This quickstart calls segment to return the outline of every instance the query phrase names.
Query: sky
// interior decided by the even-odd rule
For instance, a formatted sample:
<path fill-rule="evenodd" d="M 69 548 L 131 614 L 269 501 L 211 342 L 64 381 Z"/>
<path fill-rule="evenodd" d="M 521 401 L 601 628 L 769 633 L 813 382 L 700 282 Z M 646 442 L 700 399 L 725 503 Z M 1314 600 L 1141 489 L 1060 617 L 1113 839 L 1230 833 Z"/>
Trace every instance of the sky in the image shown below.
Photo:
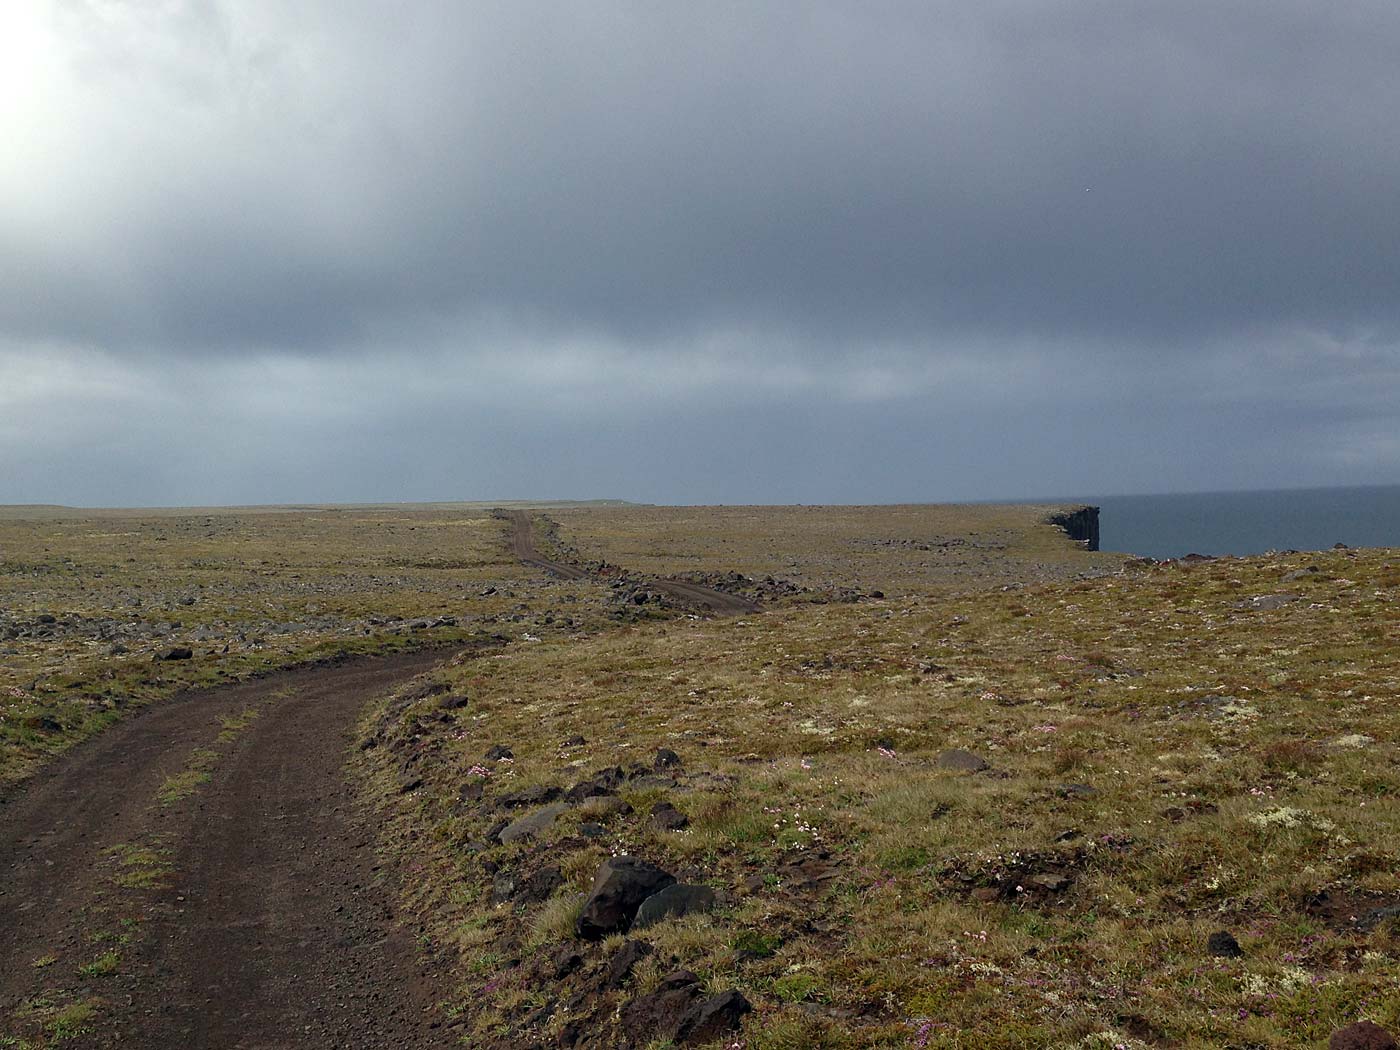
<path fill-rule="evenodd" d="M 0 502 L 105 506 L 613 497 L 665 503 L 864 503 L 1400 483 L 1400 6 L 1392 1 L 1038 0 L 680 3 L 284 0 L 0 0 Z"/>

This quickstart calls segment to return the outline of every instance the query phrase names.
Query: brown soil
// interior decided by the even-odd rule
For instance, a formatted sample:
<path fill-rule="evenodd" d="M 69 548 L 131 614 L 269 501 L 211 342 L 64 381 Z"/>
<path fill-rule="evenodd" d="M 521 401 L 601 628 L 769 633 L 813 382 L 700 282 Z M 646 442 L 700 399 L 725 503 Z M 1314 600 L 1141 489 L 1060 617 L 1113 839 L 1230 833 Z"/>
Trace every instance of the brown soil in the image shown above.
<path fill-rule="evenodd" d="M 368 815 L 358 811 L 344 771 L 352 728 L 367 702 L 444 658 L 437 651 L 300 669 L 237 685 L 185 694 L 129 718 L 67 755 L 0 803 L 0 1035 L 41 1041 L 55 1036 L 54 1009 L 81 1001 L 95 1008 L 68 1045 L 155 1048 L 234 1048 L 452 1045 L 437 1016 L 431 974 L 425 974 L 410 932 L 395 927 L 390 907 L 394 888 L 377 863 Z M 180 800 L 162 803 L 159 797 L 167 778 L 188 768 L 196 748 L 216 752 L 208 781 Z M 118 953 L 113 974 L 79 971 L 109 950 Z M 167 870 L 122 866 L 139 848 Z M 225 734 L 223 720 L 253 710 L 260 712 L 245 727 Z M 153 886 L 130 885 L 132 872 L 154 873 Z"/>
<path fill-rule="evenodd" d="M 646 579 L 643 587 L 663 593 L 681 604 L 699 608 L 718 615 L 731 615 L 757 612 L 761 606 L 749 599 L 682 580 L 667 578 Z M 504 517 L 512 524 L 512 549 L 523 564 L 542 569 L 568 580 L 588 579 L 589 574 L 575 565 L 546 559 L 539 555 L 534 545 L 530 514 L 525 511 L 503 512 Z"/>

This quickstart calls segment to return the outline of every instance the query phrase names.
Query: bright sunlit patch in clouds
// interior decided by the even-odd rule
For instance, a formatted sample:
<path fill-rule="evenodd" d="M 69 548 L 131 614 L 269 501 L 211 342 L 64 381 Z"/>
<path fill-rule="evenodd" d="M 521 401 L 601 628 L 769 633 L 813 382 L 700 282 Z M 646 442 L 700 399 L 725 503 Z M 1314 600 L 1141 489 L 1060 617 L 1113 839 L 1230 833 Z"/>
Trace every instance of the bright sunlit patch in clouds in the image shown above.
<path fill-rule="evenodd" d="M 0 127 L 6 134 L 7 152 L 15 148 L 16 138 L 30 131 L 43 117 L 42 104 L 52 80 L 57 61 L 57 41 L 48 29 L 46 18 L 46 5 L 30 0 L 5 0 L 0 5 Z"/>

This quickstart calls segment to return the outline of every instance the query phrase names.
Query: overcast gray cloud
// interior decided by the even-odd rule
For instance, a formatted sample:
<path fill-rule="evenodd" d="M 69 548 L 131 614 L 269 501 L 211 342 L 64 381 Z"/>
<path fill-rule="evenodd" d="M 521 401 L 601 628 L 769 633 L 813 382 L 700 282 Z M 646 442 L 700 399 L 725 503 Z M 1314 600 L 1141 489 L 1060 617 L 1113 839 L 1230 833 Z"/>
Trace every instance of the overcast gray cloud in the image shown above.
<path fill-rule="evenodd" d="M 674 501 L 940 499 L 1400 480 L 1400 65 L 1400 10 L 1392 3 L 1239 2 L 609 4 L 31 2 L 0 11 L 0 500 L 98 503 L 602 495 Z"/>

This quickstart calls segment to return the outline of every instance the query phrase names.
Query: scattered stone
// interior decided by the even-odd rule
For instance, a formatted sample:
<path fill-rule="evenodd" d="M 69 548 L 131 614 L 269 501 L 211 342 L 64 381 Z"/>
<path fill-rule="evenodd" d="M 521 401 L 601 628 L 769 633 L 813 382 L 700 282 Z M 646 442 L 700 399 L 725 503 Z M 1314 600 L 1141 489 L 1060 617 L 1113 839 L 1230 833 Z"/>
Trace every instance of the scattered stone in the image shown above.
<path fill-rule="evenodd" d="M 650 943 L 639 940 L 626 940 L 609 962 L 602 979 L 603 986 L 608 989 L 619 989 L 630 976 L 637 963 L 653 953 L 654 947 Z"/>
<path fill-rule="evenodd" d="M 412 687 L 401 695 L 400 699 L 411 702 L 425 699 L 447 693 L 451 690 L 448 684 L 441 682 L 425 682 Z"/>
<path fill-rule="evenodd" d="M 565 979 L 580 968 L 583 962 L 582 956 L 574 948 L 572 944 L 567 943 L 560 946 L 556 951 L 551 961 L 551 970 L 552 978 L 557 981 Z"/>
<path fill-rule="evenodd" d="M 605 828 L 600 824 L 592 822 L 583 822 L 578 825 L 578 833 L 586 838 L 600 838 L 606 836 L 607 832 Z"/>
<path fill-rule="evenodd" d="M 752 1006 L 738 990 L 730 990 L 707 998 L 692 1007 L 683 1018 L 674 1038 L 678 1044 L 707 1043 L 716 1040 L 726 1033 L 736 1030 L 740 1027 L 742 1017 L 752 1011 Z"/>
<path fill-rule="evenodd" d="M 1318 567 L 1312 565 L 1285 574 L 1282 578 L 1282 582 L 1293 582 L 1308 578 L 1319 573 Z"/>
<path fill-rule="evenodd" d="M 680 767 L 682 763 L 679 755 L 673 750 L 666 748 L 660 748 L 656 753 L 653 762 L 653 769 L 659 771 L 666 769 Z"/>
<path fill-rule="evenodd" d="M 647 898 L 638 910 L 633 923 L 633 929 L 641 929 L 669 918 L 679 918 L 687 915 L 705 913 L 713 910 L 716 903 L 716 893 L 708 886 L 697 884 L 682 884 L 678 883 L 667 887 Z"/>
<path fill-rule="evenodd" d="M 46 733 L 57 733 L 63 730 L 62 724 L 50 714 L 42 714 L 27 719 L 26 724 L 29 728 Z"/>
<path fill-rule="evenodd" d="M 1385 1029 L 1371 1021 L 1361 1021 L 1346 1026 L 1333 1033 L 1328 1042 L 1329 1050 L 1397 1050 L 1397 1040 Z"/>
<path fill-rule="evenodd" d="M 953 749 L 940 752 L 935 761 L 937 767 L 944 770 L 959 772 L 979 772 L 989 768 L 989 764 L 981 757 L 968 751 L 960 749 Z"/>
<path fill-rule="evenodd" d="M 513 759 L 513 751 L 508 747 L 500 745 L 494 745 L 485 752 L 484 757 L 485 761 L 498 761 L 504 759 Z"/>
<path fill-rule="evenodd" d="M 676 882 L 674 876 L 642 859 L 623 856 L 608 859 L 599 868 L 589 895 L 576 922 L 576 932 L 585 940 L 599 940 L 614 932 L 626 932 L 642 903 L 653 894 Z"/>
<path fill-rule="evenodd" d="M 688 816 L 676 809 L 670 802 L 658 802 L 653 807 L 651 813 L 651 825 L 657 829 L 664 831 L 678 831 L 687 827 L 689 823 Z"/>
<path fill-rule="evenodd" d="M 598 771 L 594 776 L 571 787 L 566 796 L 572 801 L 582 801 L 590 797 L 613 795 L 625 780 L 625 776 L 621 767 L 610 767 Z"/>
<path fill-rule="evenodd" d="M 1221 930 L 1213 933 L 1208 937 L 1207 949 L 1211 955 L 1224 958 L 1238 958 L 1244 954 L 1242 949 L 1235 937 L 1229 931 Z"/>
<path fill-rule="evenodd" d="M 996 901 L 1000 896 L 999 890 L 994 887 L 984 886 L 975 888 L 970 895 L 975 899 L 984 903 L 990 903 Z"/>
<path fill-rule="evenodd" d="M 561 747 L 574 747 L 586 745 L 586 739 L 581 735 L 573 735 L 566 739 L 561 743 Z"/>
<path fill-rule="evenodd" d="M 501 796 L 497 802 L 497 807 L 506 809 L 540 805 L 552 802 L 560 797 L 562 793 L 560 787 L 539 785 Z"/>
<path fill-rule="evenodd" d="M 703 988 L 696 974 L 686 970 L 679 970 L 664 976 L 653 992 L 635 998 L 623 1006 L 621 1013 L 622 1026 L 633 1044 L 642 1044 L 658 1039 L 680 1042 L 677 1037 L 682 1021 L 703 996 Z"/>
<path fill-rule="evenodd" d="M 439 708 L 445 710 L 459 710 L 468 706 L 469 701 L 466 695 L 458 694 L 449 694 L 444 696 L 438 703 Z"/>
<path fill-rule="evenodd" d="M 174 647 L 158 655 L 157 659 L 163 661 L 175 661 L 188 660 L 193 657 L 193 652 L 190 648 L 184 647 Z"/>
<path fill-rule="evenodd" d="M 1057 795 L 1066 798 L 1088 798 L 1098 794 L 1097 789 L 1089 785 L 1080 783 L 1064 783 L 1056 786 L 1055 790 Z"/>
<path fill-rule="evenodd" d="M 485 834 L 484 838 L 486 842 L 493 844 L 499 844 L 500 840 L 500 834 L 510 825 L 511 821 L 502 819 L 498 821 L 489 828 Z"/>
<path fill-rule="evenodd" d="M 1276 610 L 1294 602 L 1301 600 L 1301 596 L 1289 594 L 1271 594 L 1252 597 L 1236 604 L 1236 608 L 1264 611 Z"/>
<path fill-rule="evenodd" d="M 617 817 L 629 815 L 634 812 L 633 807 L 622 799 L 615 796 L 591 796 L 582 803 L 582 810 L 589 815 L 599 820 L 606 820 Z"/>
<path fill-rule="evenodd" d="M 552 826 L 560 816 L 571 808 L 567 802 L 554 802 L 512 822 L 499 833 L 499 841 L 504 845 L 520 840 L 534 837 Z"/>
<path fill-rule="evenodd" d="M 1033 876 L 1027 881 L 1029 886 L 1052 893 L 1062 893 L 1072 885 L 1072 879 L 1057 873 L 1047 873 Z"/>
<path fill-rule="evenodd" d="M 424 778 L 420 775 L 409 773 L 404 775 L 400 778 L 399 785 L 399 794 L 406 794 L 415 790 L 423 786 L 424 782 Z"/>

